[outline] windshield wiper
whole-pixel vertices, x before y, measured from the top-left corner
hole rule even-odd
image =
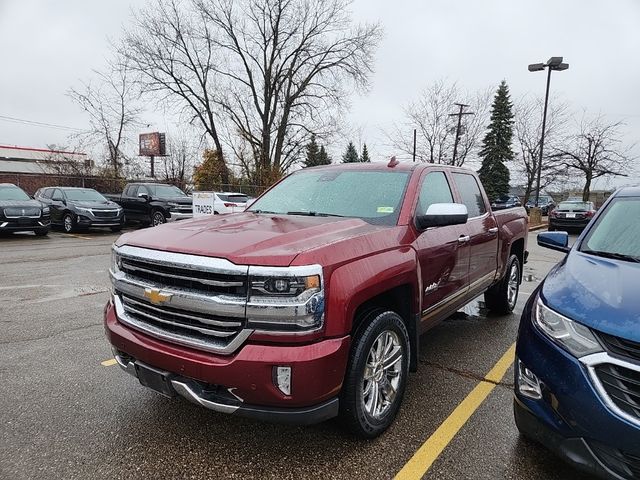
[[[636,263],[640,263],[640,258],[629,255],[619,253],[603,251],[586,249],[587,250],[581,250],[582,253],[585,253],[606,258],[610,258],[620,260],[632,262]]]
[[[258,209],[256,210],[249,210],[247,211],[253,213],[258,214],[280,214],[282,213],[278,212],[263,210]]]
[[[345,217],[342,215],[335,214],[310,211],[290,211],[285,214],[290,215],[299,215],[306,216],[333,217]]]

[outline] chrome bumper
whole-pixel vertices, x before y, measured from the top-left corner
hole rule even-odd
[[[193,218],[193,214],[191,213],[171,212],[170,213],[170,217],[168,220],[168,222],[178,221]]]

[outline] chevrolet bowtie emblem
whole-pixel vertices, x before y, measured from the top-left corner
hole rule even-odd
[[[159,289],[153,288],[145,288],[144,297],[148,299],[153,304],[161,304],[167,302],[172,296],[172,294],[162,293]]]

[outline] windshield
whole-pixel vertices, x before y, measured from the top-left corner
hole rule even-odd
[[[243,194],[217,194],[220,200],[228,202],[241,203],[246,203],[248,200],[248,196]]]
[[[495,200],[495,202],[500,203],[506,203],[512,200],[512,197],[507,195],[502,195]]]
[[[619,197],[612,201],[602,213],[581,244],[580,251],[587,252],[595,252],[622,255],[640,259],[640,197],[627,198]]]
[[[589,210],[589,206],[588,202],[576,201],[569,201],[565,202],[561,202],[558,207],[559,210]]]
[[[172,197],[187,196],[184,192],[177,187],[172,185],[147,185],[147,188],[152,196],[161,197]]]
[[[30,200],[30,197],[21,189],[17,187],[12,186],[10,187],[0,187],[0,200],[13,200],[17,201],[22,200]]]
[[[102,202],[107,202],[107,199],[95,190],[91,189],[73,189],[69,190],[64,190],[65,194],[68,200],[75,201]]]
[[[299,171],[286,178],[254,203],[248,211],[259,213],[329,215],[360,218],[371,223],[385,225],[396,225],[402,200],[409,176],[408,172],[347,170],[336,170],[323,170]]]

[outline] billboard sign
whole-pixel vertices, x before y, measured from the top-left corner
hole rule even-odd
[[[193,217],[199,217],[206,216],[214,214],[214,198],[215,196],[213,192],[195,192],[192,194],[193,202]]]
[[[153,132],[151,133],[144,133],[139,135],[139,156],[162,156],[166,155],[166,148],[165,133]]]

